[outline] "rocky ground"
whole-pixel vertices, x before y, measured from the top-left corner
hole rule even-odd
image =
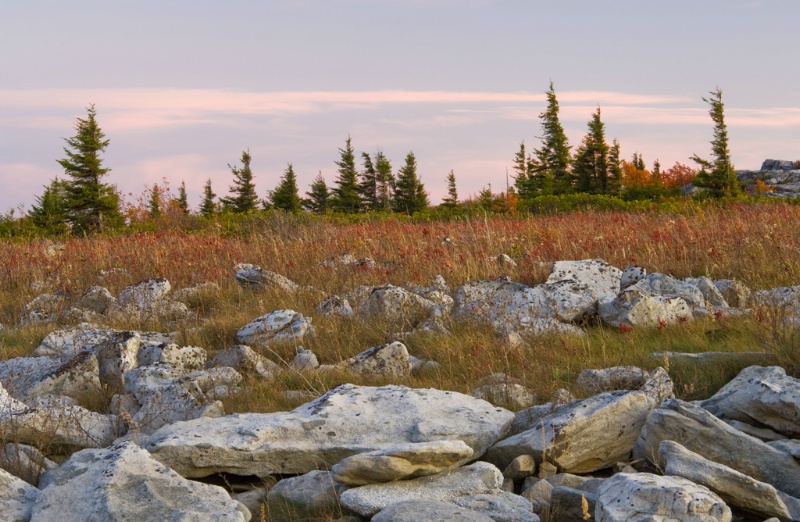
[[[595,259],[554,263],[547,282],[532,287],[506,279],[471,281],[451,290],[440,276],[428,286],[357,287],[346,295],[321,296],[315,313],[375,318],[398,327],[397,339],[332,364],[320,365],[314,353],[300,345],[314,333],[313,318],[288,309],[275,310],[241,326],[236,336],[240,344],[211,358],[203,347],[176,345],[174,336],[156,332],[115,330],[102,325],[110,318],[121,316],[177,321],[191,313],[185,303],[196,293],[214,289],[208,284],[173,291],[167,279],[149,279],[113,295],[103,287],[92,287],[72,303],[55,294],[42,294],[25,307],[26,321],[55,325],[30,356],[0,361],[0,510],[5,520],[237,520],[282,519],[510,521],[565,520],[800,521],[800,382],[772,363],[771,354],[694,354],[689,357],[715,364],[723,357],[748,357],[757,361],[707,400],[689,403],[674,398],[668,362],[684,356],[676,353],[655,354],[665,365],[649,372],[635,366],[584,370],[577,381],[588,397],[579,400],[563,389],[544,405],[520,383],[502,374],[490,375],[470,394],[393,385],[374,387],[343,384],[289,412],[226,414],[221,399],[235,397],[250,378],[269,380],[284,371],[303,376],[330,371],[398,378],[436,368],[437,362],[416,359],[402,341],[412,331],[429,331],[444,335],[455,320],[488,324],[511,345],[521,336],[552,332],[583,336],[583,326],[600,323],[616,329],[657,328],[720,314],[730,317],[749,314],[754,304],[783,308],[787,322],[796,320],[800,286],[752,293],[737,280],[680,279],[634,267],[620,269]],[[240,284],[296,293],[298,284],[255,265],[239,265],[235,276]],[[258,350],[278,343],[298,346],[293,361],[271,361]],[[109,399],[99,413],[78,404],[89,395]],[[66,318],[83,323],[59,330],[53,321]]]

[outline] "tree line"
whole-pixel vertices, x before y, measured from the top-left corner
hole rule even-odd
[[[694,155],[691,159],[700,167],[697,171],[679,163],[663,172],[657,159],[649,171],[638,151],[629,162],[621,159],[619,141],[608,144],[600,106],[590,117],[585,136],[573,152],[560,121],[558,101],[552,81],[546,94],[547,106],[539,116],[541,126],[540,147],[529,151],[522,141],[513,161],[514,183],[500,197],[508,207],[544,196],[588,194],[633,198],[651,198],[686,190],[688,183],[701,188],[704,196],[717,197],[736,196],[741,191],[730,156],[721,90],[710,91],[710,98],[704,98],[714,125],[711,160]],[[391,162],[379,147],[374,154],[360,152],[361,169],[356,165],[356,153],[349,135],[336,160],[337,176],[333,186],[329,186],[320,172],[301,198],[293,165],[289,162],[276,187],[260,199],[256,190],[249,149],[242,152],[239,165],[228,165],[233,178],[227,195],[219,197],[214,193],[210,179],[205,183],[198,213],[206,218],[221,213],[248,213],[263,209],[276,209],[296,213],[307,211],[318,213],[398,212],[412,215],[431,206],[428,195],[418,173],[417,160],[412,150],[408,153],[402,166],[394,173]],[[123,208],[122,199],[115,187],[102,180],[111,170],[104,167],[101,154],[109,144],[97,121],[95,107],[90,105],[85,118],[77,118],[74,137],[66,138],[65,157],[57,161],[64,171],[64,179],[55,178],[37,198],[28,215],[34,226],[48,233],[66,233],[89,234],[122,226],[125,221],[157,219],[165,213],[190,214],[185,184],[181,182],[177,197],[170,196],[167,181],[147,189],[147,198]],[[466,202],[459,201],[455,173],[451,170],[447,177],[448,192],[440,207],[454,208]],[[473,202],[487,209],[497,208],[498,197],[488,185]]]

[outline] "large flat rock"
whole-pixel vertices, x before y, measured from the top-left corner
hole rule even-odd
[[[432,389],[414,389],[402,386],[362,387],[348,384],[337,387],[319,398],[290,412],[232,415],[215,419],[203,418],[167,425],[153,433],[148,448],[156,458],[186,477],[203,477],[220,471],[241,475],[302,474],[317,469],[329,469],[344,458],[361,453],[386,449],[401,443],[421,443],[437,441],[460,440],[473,449],[473,455],[458,461],[458,466],[480,456],[505,433],[514,416],[511,412],[466,395]]]

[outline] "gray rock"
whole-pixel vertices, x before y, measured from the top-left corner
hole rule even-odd
[[[535,459],[530,455],[520,455],[511,461],[511,463],[503,470],[503,476],[508,479],[519,480],[527,478],[535,475],[537,465]]]
[[[246,345],[237,345],[213,357],[206,365],[208,368],[223,367],[228,367],[232,368],[243,375],[252,375],[264,379],[270,380],[274,378],[274,374],[279,370],[279,366],[256,352]]]
[[[238,264],[236,267],[236,280],[240,285],[254,287],[260,289],[272,289],[290,293],[298,291],[299,287],[296,283],[281,275],[264,269],[259,266],[251,264]]]
[[[683,522],[729,522],[732,518],[731,510],[719,497],[705,487],[697,485],[683,478],[659,476],[647,473],[628,474],[620,473],[606,480],[600,488],[595,509],[595,518],[597,522],[629,522],[649,520],[673,520]]]
[[[556,522],[561,521],[565,522],[578,521],[595,521],[594,516],[597,498],[595,494],[566,486],[556,486],[551,490],[550,510],[552,514],[551,521]]]
[[[267,496],[267,500],[270,506],[274,506],[279,510],[283,507],[289,507],[297,514],[303,513],[307,515],[333,510],[338,507],[340,495],[349,488],[335,482],[330,472],[315,470],[303,475],[281,480],[271,488]]]
[[[518,495],[504,491],[500,491],[495,493],[467,495],[454,498],[450,501],[457,506],[464,507],[487,516],[496,522],[539,522],[539,517],[533,513],[531,503],[526,499]]]
[[[787,520],[797,520],[800,515],[800,501],[793,499],[789,500],[789,507],[784,501],[788,496],[779,492],[771,485],[758,481],[724,465],[713,462],[685,448],[676,442],[665,440],[659,444],[659,458],[665,465],[664,470],[667,475],[682,477],[707,488],[717,494],[729,505],[766,517],[774,516]]]
[[[396,342],[391,343],[371,348],[359,354],[352,358],[342,362],[340,366],[352,372],[364,375],[399,378],[409,377],[411,373],[411,365],[407,348],[402,342]]]
[[[125,384],[124,376],[125,372],[136,367],[138,363],[138,356],[142,340],[140,334],[136,332],[121,332],[100,343],[89,348],[97,357],[100,382],[111,390],[122,390]]]
[[[243,344],[263,347],[271,344],[290,343],[300,343],[304,336],[313,333],[313,327],[311,323],[311,318],[307,318],[293,310],[286,309],[284,310],[277,310],[256,319],[239,329],[236,335],[238,341]]]
[[[371,522],[419,522],[423,521],[450,522],[490,522],[494,520],[487,516],[451,503],[432,500],[421,500],[415,499],[394,503],[385,508],[372,518]]]
[[[648,378],[648,374],[643,369],[633,366],[619,366],[603,369],[587,369],[582,371],[576,380],[576,384],[591,393],[599,393],[607,391],[620,390],[632,390],[637,389],[644,385]]]
[[[447,502],[468,495],[497,493],[502,485],[502,475],[498,469],[486,462],[476,462],[474,464],[436,475],[404,481],[399,481],[375,485],[368,485],[350,489],[341,494],[341,502],[343,507],[364,517],[371,517],[389,506],[398,502],[409,501],[430,500]]]
[[[92,448],[108,446],[117,435],[115,417],[93,412],[79,406],[28,408],[0,413],[0,433],[13,433],[14,442],[40,447],[57,446],[61,445],[82,448]]]
[[[5,522],[27,522],[31,520],[31,514],[34,504],[37,500],[40,494],[38,489],[26,482],[2,469],[0,469],[0,512]]]
[[[653,400],[656,407],[666,400],[674,398],[674,386],[668,373],[663,367],[659,366],[650,373],[646,382],[641,386],[640,390]]]
[[[533,428],[498,442],[487,451],[486,459],[499,467],[506,468],[515,457],[524,454],[532,454],[538,463],[546,461],[556,465],[561,470],[572,473],[585,473],[609,467],[618,461],[627,459],[631,452],[650,411],[654,404],[643,392],[637,391],[622,392],[608,392],[562,406],[536,423]]]
[[[42,490],[32,510],[32,520],[84,520],[88,521],[141,520],[247,521],[251,518],[249,511],[220,487],[187,480],[150,457],[148,452],[131,443],[121,443],[106,449],[84,450],[76,453],[59,468],[46,473],[42,480]]]
[[[748,306],[751,293],[751,290],[744,283],[739,280],[723,279],[719,280],[714,280],[714,284],[719,292],[731,308],[732,307],[743,308]]]
[[[194,284],[194,285],[176,291],[172,293],[172,299],[187,305],[191,303],[216,294],[220,291],[220,286],[213,282],[206,281]]]
[[[358,309],[359,313],[368,318],[377,319],[401,328],[412,328],[422,323],[432,315],[437,307],[436,304],[406,289],[388,284],[378,287],[374,287],[370,292],[367,297],[359,302]]]
[[[724,364],[775,364],[778,360],[776,354],[764,352],[706,352],[694,353],[672,352],[655,352],[647,356],[651,359],[661,361],[665,359],[678,361],[684,364],[691,363],[700,366],[710,366],[714,367]]]
[[[613,327],[619,327],[626,326],[631,327],[638,326],[650,328],[663,326],[689,320],[693,317],[691,308],[683,298],[675,296],[647,295],[639,286],[643,280],[624,290],[613,299],[599,300],[598,305],[599,315],[603,322]]]
[[[473,457],[473,449],[460,440],[443,440],[420,443],[402,443],[380,450],[356,454],[342,460],[331,468],[332,476],[338,483],[350,486],[359,486],[432,475],[450,470]]]
[[[131,428],[139,432],[150,434],[165,425],[178,421],[182,421],[204,417],[219,417],[225,414],[222,404],[217,400],[234,394],[243,377],[231,368],[225,367],[213,368],[203,371],[185,372],[162,366],[145,366],[126,372],[126,391],[132,394],[142,406],[131,418]]]
[[[320,365],[316,356],[312,351],[299,346],[296,348],[296,354],[290,364],[291,368],[299,372],[305,372],[314,370],[320,366]]]
[[[354,317],[354,312],[347,298],[346,298],[335,295],[326,299],[319,304],[316,309],[317,312],[324,315],[331,315],[345,317]]]
[[[644,295],[652,297],[663,297],[672,298],[676,297],[684,300],[691,310],[699,309],[705,309],[706,305],[706,301],[702,290],[695,284],[682,281],[668,275],[659,273],[653,273],[645,276],[631,288],[635,288]]]
[[[513,436],[533,428],[545,417],[555,411],[556,406],[552,403],[546,403],[541,405],[536,405],[517,412],[507,433],[507,437]]]
[[[551,493],[554,488],[547,480],[530,477],[523,484],[521,496],[525,498],[530,502],[534,513],[541,514],[550,509]]]
[[[607,297],[613,297],[619,293],[622,275],[622,271],[601,259],[589,259],[578,261],[558,261],[553,264],[547,282],[551,284],[561,281],[571,281],[587,286],[598,298]]]
[[[61,308],[63,307],[64,299],[63,295],[56,293],[55,294],[45,293],[37,296],[25,306],[25,314],[23,322],[29,324],[48,322],[55,321]]]
[[[131,305],[137,309],[144,310],[152,308],[170,292],[171,288],[171,284],[165,278],[155,279],[152,278],[127,287],[120,292],[117,301],[122,308]]]
[[[89,310],[98,314],[104,314],[116,303],[116,299],[112,295],[109,290],[101,286],[92,286],[83,293],[76,301],[74,306],[80,309]]]
[[[716,309],[727,309],[729,306],[724,297],[717,287],[714,281],[707,277],[703,276],[696,278],[688,278],[684,279],[684,282],[696,287],[702,294],[707,306],[710,306]]]
[[[160,365],[183,371],[200,370],[206,368],[207,353],[205,349],[199,347],[187,346],[182,347],[172,343],[163,345],[142,347],[138,353],[138,366],[147,366]]]
[[[12,414],[16,412],[25,410],[29,407],[24,403],[13,398],[3,386],[0,381],[0,416]]]
[[[480,386],[470,392],[471,396],[488,401],[493,404],[511,409],[523,409],[532,406],[536,401],[536,395],[525,387],[516,379],[511,378],[502,373],[498,373],[482,378],[479,382]]]
[[[61,394],[67,396],[79,398],[92,393],[97,393],[101,388],[98,361],[94,354],[90,352],[83,352],[76,355],[66,362],[48,357],[23,357],[0,361],[0,381],[10,394],[23,401],[40,395],[51,394]]]
[[[768,427],[790,438],[800,438],[800,380],[788,376],[783,368],[776,366],[771,367],[751,366],[741,371],[736,377],[720,389],[714,396],[702,402],[701,406],[718,417],[750,423],[754,421]]]
[[[478,457],[504,434],[513,417],[511,412],[462,394],[431,389],[413,389],[402,386],[366,387],[343,384],[319,398],[290,412],[232,415],[217,419],[199,419],[165,426],[153,434],[148,448],[156,458],[187,477],[202,477],[218,472],[262,476],[287,473],[302,474],[316,469],[329,468],[349,455],[384,449],[400,443],[419,443],[447,440],[462,440],[473,450],[473,459]]]
[[[792,456],[796,459],[800,460],[800,440],[794,439],[782,439],[784,440],[771,441],[767,442],[768,445],[778,450],[786,453]]]
[[[82,351],[92,350],[97,346],[109,341],[124,333],[123,331],[105,328],[89,323],[82,323],[72,327],[58,330],[48,334],[34,351],[32,355],[36,357],[47,356],[55,357],[65,360],[70,359]],[[171,336],[157,332],[139,332],[140,342],[140,347],[175,342]]]
[[[517,264],[511,257],[506,254],[499,254],[495,259],[497,265],[503,268],[513,268],[517,266]]]
[[[49,459],[40,451],[36,448],[28,445],[10,442],[0,449],[0,467],[6,471],[34,486],[38,485],[41,475],[46,471],[59,467],[56,463]]]
[[[759,428],[747,423],[735,420],[723,419],[730,426],[751,436],[759,439],[765,442],[767,442],[787,439],[787,437],[767,428]]]
[[[637,446],[635,458],[647,458],[654,462],[658,462],[659,448],[660,443],[665,440],[672,440],[709,460],[722,464],[762,482],[765,482],[792,496],[800,496],[800,465],[787,454],[772,447],[761,441],[731,427],[699,406],[677,400],[669,400],[650,413]]]
[[[645,268],[638,266],[627,266],[622,272],[620,280],[620,291],[624,290],[629,287],[637,283],[647,275],[647,271]]]

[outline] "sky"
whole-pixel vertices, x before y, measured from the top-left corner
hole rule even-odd
[[[664,169],[678,162],[689,164],[691,155],[709,156],[713,127],[704,98],[718,87],[722,90],[733,162],[739,169],[758,169],[765,158],[800,160],[800,64],[796,25],[800,15],[799,0],[232,0],[117,0],[111,1],[3,0],[0,35],[0,212],[29,207],[52,179],[65,176],[56,161],[64,157],[64,139],[74,135],[75,122],[94,103],[99,123],[110,143],[103,156],[105,166],[112,169],[105,181],[116,185],[129,201],[165,178],[174,192],[185,181],[191,207],[199,206],[203,184],[210,178],[215,193],[226,196],[243,150],[249,150],[259,196],[276,187],[288,163],[292,163],[303,194],[319,171],[332,186],[337,176],[335,163],[348,135],[358,155],[383,150],[397,171],[411,150],[417,158],[419,175],[435,204],[446,194],[446,175],[453,169],[462,199],[490,185],[497,192],[504,190],[519,144],[538,148],[546,90],[552,80],[561,109],[560,116],[571,145],[578,146],[594,110],[600,106],[608,140],[619,139],[624,159],[638,151],[649,166],[657,158]]]

